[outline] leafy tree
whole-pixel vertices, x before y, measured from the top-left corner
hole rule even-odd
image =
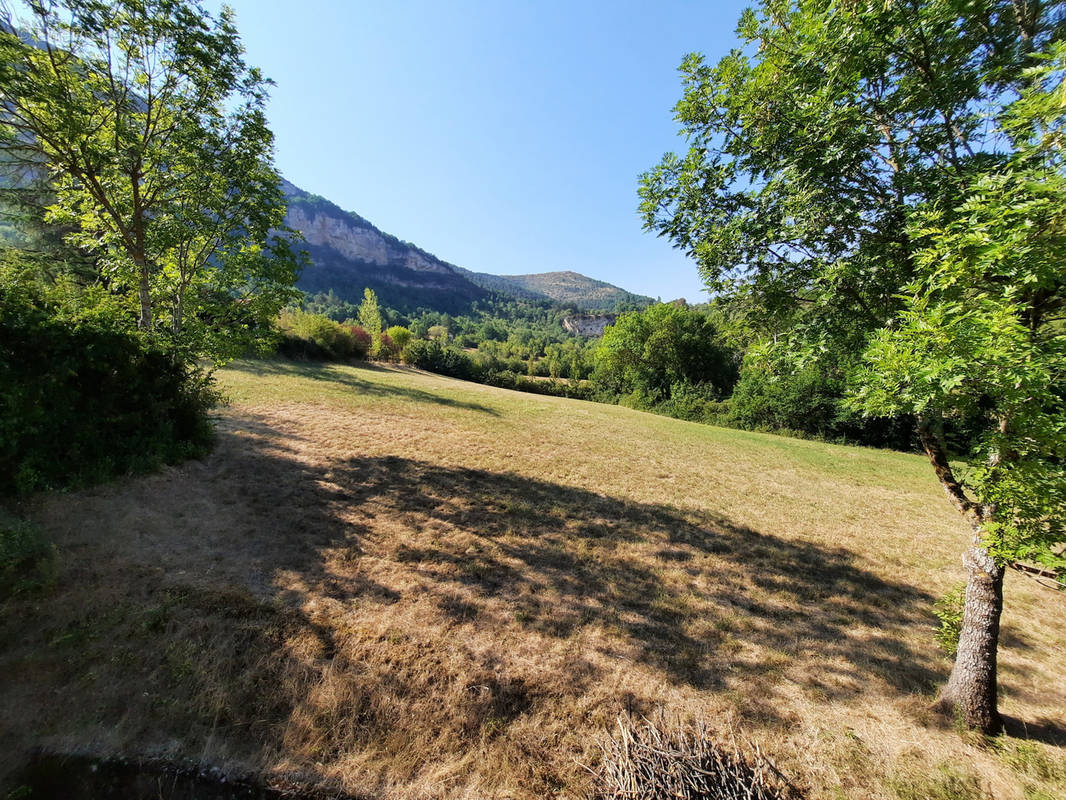
[[[299,295],[292,287],[300,264],[281,228],[285,210],[279,177],[271,164],[273,140],[263,113],[269,82],[245,64],[230,9],[213,17],[195,0],[132,0],[43,2],[28,0],[26,18],[16,20],[8,10],[0,37],[0,126],[6,163],[49,178],[52,195],[47,221],[69,226],[68,240],[95,255],[108,286],[131,297],[142,331],[167,331],[194,354],[231,355],[267,328],[281,307]]]
[[[683,384],[708,386],[710,396],[717,398],[728,394],[737,375],[733,353],[719,343],[716,329],[705,315],[673,304],[657,304],[640,311],[622,313],[613,325],[607,327],[595,355],[596,364],[595,379],[609,391],[624,395],[636,395],[640,403],[651,405],[670,399],[673,386]]]
[[[388,328],[386,334],[395,345],[397,352],[401,352],[412,339],[412,334],[410,330],[402,326],[396,325]]]
[[[941,698],[946,705],[961,709],[971,723],[990,730],[996,727],[996,652],[1004,567],[1037,564],[1066,587],[1066,553],[1058,547],[1066,538],[1066,336],[1062,324],[1066,301],[1066,177],[1062,173],[1063,72],[1066,68],[1066,44],[1056,43],[1052,62],[1032,72],[1033,81],[1002,120],[1021,146],[1007,169],[976,177],[961,203],[951,210],[934,206],[915,216],[913,235],[924,247],[917,253],[917,276],[906,288],[904,305],[894,326],[878,331],[866,353],[868,367],[855,375],[855,405],[870,414],[918,413],[920,435],[945,491],[975,532],[964,558],[969,574],[955,667]],[[948,460],[942,433],[944,419],[978,416],[984,423],[967,460],[968,469],[958,476]],[[1035,119],[1032,111],[1047,107],[1038,101],[1058,95],[1058,106],[1050,120]]]
[[[942,701],[973,726],[991,732],[1001,726],[995,703],[995,661],[1003,567],[1037,558],[1060,570],[1046,544],[1060,537],[1065,502],[1062,489],[1061,323],[1053,320],[1062,307],[1061,194],[1061,55],[1061,3],[1023,3],[998,0],[961,4],[948,0],[836,3],[825,0],[766,0],[742,16],[738,30],[745,44],[712,67],[693,54],[682,64],[686,92],[675,110],[690,147],[685,157],[670,155],[641,179],[644,223],[692,255],[710,289],[746,299],[782,332],[778,340],[800,365],[827,352],[866,354],[868,367],[852,369],[857,407],[867,414],[915,413],[935,474],[976,532],[966,558],[969,584],[958,657]],[[952,471],[940,429],[943,419],[974,412],[985,422],[965,485]],[[1039,75],[1032,70],[1049,50],[1057,55]]]
[[[371,288],[365,288],[364,293],[364,298],[359,308],[358,319],[361,326],[371,337],[372,341],[371,350],[371,355],[377,355],[379,349],[383,326],[381,313],[376,294]]]

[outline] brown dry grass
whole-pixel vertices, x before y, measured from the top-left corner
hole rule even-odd
[[[959,734],[927,709],[949,666],[933,646],[931,603],[957,580],[965,531],[919,457],[709,428],[608,406],[507,392],[397,368],[314,367],[259,362],[239,365],[221,375],[234,404],[220,416],[218,447],[208,459],[76,494],[38,498],[27,511],[59,547],[57,583],[48,593],[6,600],[1,619],[0,768],[10,769],[31,746],[169,756],[302,775],[376,798],[581,796],[599,736],[622,711],[706,720],[716,727],[738,726],[814,797],[898,798],[991,792],[996,798],[1050,798],[1066,788],[1066,630],[1062,599],[1013,574],[1008,579],[1002,650],[1002,703],[1014,734],[990,744]]]

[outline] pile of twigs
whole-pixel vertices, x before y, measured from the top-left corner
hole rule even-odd
[[[624,715],[618,719],[618,734],[613,737],[605,736],[602,744],[603,756],[599,769],[594,771],[595,783],[588,800],[763,800],[799,800],[801,794],[760,751],[757,745],[748,742],[745,755],[731,734],[731,748],[720,747],[711,740],[707,726],[702,723],[690,726],[645,720],[641,724]]]

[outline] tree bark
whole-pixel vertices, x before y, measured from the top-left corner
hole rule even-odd
[[[997,649],[1002,607],[1002,589],[1004,568],[997,565],[985,549],[976,543],[964,554],[963,562],[968,572],[963,619],[954,667],[939,700],[941,709],[956,716],[968,727],[992,736],[1001,730],[1002,722],[997,707]]]
[[[142,263],[137,263],[139,278],[139,287],[138,292],[140,307],[140,312],[138,320],[138,327],[142,330],[150,330],[152,326],[152,312],[148,269],[146,265]]]
[[[969,498],[953,474],[941,434],[939,418],[919,418],[919,435],[939,481],[952,502],[971,526],[973,533],[972,546],[963,554],[963,563],[967,570],[968,576],[960,636],[953,669],[937,705],[941,710],[956,716],[968,727],[993,735],[1001,730],[1002,724],[997,707],[997,652],[1002,602],[1003,566],[997,565],[982,543],[982,526],[994,518],[994,507],[980,505]]]

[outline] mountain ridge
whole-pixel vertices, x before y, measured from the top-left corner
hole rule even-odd
[[[621,307],[642,307],[653,300],[571,270],[515,275],[497,275],[475,272],[445,261],[416,245],[383,231],[356,212],[346,211],[328,199],[306,191],[284,179],[282,187],[289,205],[285,224],[303,235],[311,263],[298,280],[298,287],[310,293],[331,292],[347,302],[360,302],[364,288],[374,289],[383,303],[407,311],[421,306],[448,313],[463,313],[472,303],[500,295],[513,299],[547,302],[584,311],[614,311]]]

